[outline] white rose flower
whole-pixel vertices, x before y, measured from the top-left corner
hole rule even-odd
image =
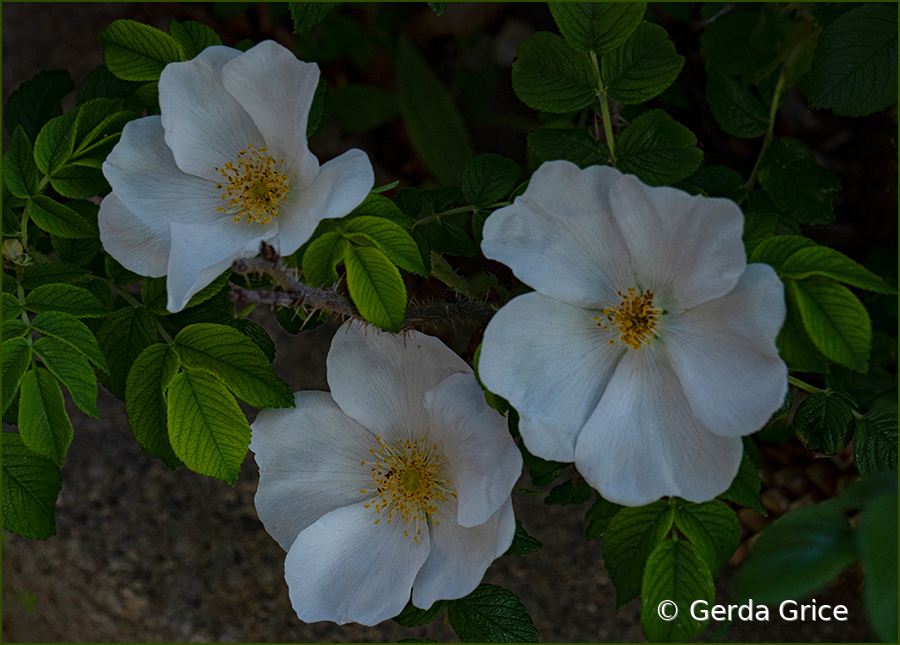
[[[506,427],[505,419],[485,403],[483,393],[466,363],[437,339],[414,331],[402,337],[347,322],[335,335],[327,360],[329,392],[302,391],[295,394],[296,408],[263,410],[252,425],[251,447],[261,472],[255,507],[266,529],[287,552],[285,574],[293,606],[301,620],[373,625],[399,614],[411,598],[416,607],[429,608],[436,600],[461,598],[475,589],[490,563],[510,546],[515,528],[510,492],[521,472],[521,457]]]
[[[353,149],[321,166],[306,144],[307,121],[319,77],[318,65],[299,61],[290,51],[272,41],[265,41],[245,52],[222,46],[209,47],[191,61],[168,64],[159,77],[160,116],[149,116],[126,124],[120,140],[103,164],[103,171],[113,190],[102,202],[99,214],[100,236],[106,250],[129,270],[151,277],[167,276],[168,310],[176,312],[236,259],[256,255],[263,239],[285,254],[291,254],[309,239],[321,219],[342,217],[363,201],[375,181],[371,164],[363,151]]]
[[[536,291],[516,297],[496,314],[485,330],[478,372],[487,389],[506,398],[520,412],[519,428],[527,449],[541,458],[574,463],[581,475],[608,500],[626,505],[644,505],[666,495],[698,502],[711,499],[727,490],[737,472],[743,451],[740,437],[759,430],[782,403],[787,389],[787,371],[774,342],[785,317],[783,286],[770,265],[747,264],[742,238],[743,216],[735,202],[690,195],[669,187],[650,187],[612,168],[595,166],[582,170],[567,161],[553,161],[538,167],[525,192],[512,205],[495,211],[485,222],[482,248],[485,256],[503,262]]]

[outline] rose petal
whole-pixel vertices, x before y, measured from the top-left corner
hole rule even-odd
[[[141,275],[153,277],[159,277],[166,274],[169,255],[169,236],[167,224],[162,220],[155,222],[142,220],[125,206],[117,194],[113,192],[106,196],[101,203],[98,215],[98,223],[101,240],[106,251],[120,262],[124,267]]]

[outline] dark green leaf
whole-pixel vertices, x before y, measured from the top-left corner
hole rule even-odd
[[[798,436],[810,450],[828,454],[834,454],[844,449],[850,441],[854,426],[854,419],[851,408],[841,397],[830,393],[812,393],[799,406],[794,417],[794,427]]]
[[[403,626],[408,627],[415,627],[427,624],[439,616],[447,607],[449,601],[443,600],[439,600],[427,609],[421,609],[409,602],[400,614],[393,618],[394,621]]]
[[[189,60],[194,58],[207,47],[222,45],[222,41],[210,27],[195,21],[187,21],[180,23],[173,19],[169,26],[169,33],[180,46],[183,52],[183,60]]]
[[[776,339],[776,344],[780,355],[787,364],[791,370],[804,372],[825,373],[830,370],[831,361],[822,354],[810,338],[804,327],[800,310],[792,289],[787,288],[785,292],[787,309],[785,321]]]
[[[99,419],[96,403],[97,395],[97,384],[95,375],[84,355],[69,344],[60,340],[50,337],[43,337],[35,342],[32,347],[35,354],[43,361],[44,365],[61,383],[65,385],[77,406],[85,413]]]
[[[741,534],[740,525],[736,513],[723,502],[717,499],[702,503],[683,502],[676,507],[674,520],[677,527],[697,549],[711,573],[715,575],[734,553],[740,543]]]
[[[760,21],[760,11],[739,6],[719,16],[707,26],[700,38],[700,48],[707,65],[731,76],[738,76],[755,68],[755,60],[749,55],[752,50],[751,41],[755,32],[759,37],[765,34],[765,28],[757,30],[757,25]]]
[[[428,2],[429,7],[434,11],[436,15],[440,16],[446,8],[451,2]]]
[[[28,331],[29,327],[20,319],[9,319],[11,320],[4,321],[2,327],[2,341],[5,342],[10,339],[21,337]]]
[[[520,520],[515,520],[515,533],[511,545],[503,555],[508,556],[516,556],[534,552],[542,548],[543,543],[527,533]]]
[[[22,309],[16,296],[11,293],[4,292],[2,295],[2,316],[4,321],[17,317],[21,313]]]
[[[162,460],[170,469],[175,470],[183,463],[176,455],[169,441],[167,419],[167,404],[164,393],[179,367],[179,360],[176,352],[167,344],[159,343],[147,346],[135,360],[126,380],[125,402],[129,425],[134,436],[144,451]]]
[[[124,400],[128,374],[135,360],[145,348],[157,340],[157,328],[155,318],[145,309],[126,307],[116,311],[107,318],[97,335],[99,347],[106,357],[109,367],[108,376],[100,375],[101,382],[118,398]]]
[[[711,197],[725,197],[737,201],[744,194],[744,179],[738,172],[726,166],[714,165],[712,166],[700,166],[687,180],[690,184],[702,189]]]
[[[77,239],[61,238],[51,234],[51,240],[53,248],[60,260],[78,266],[83,266],[89,263],[96,255],[100,251],[101,243],[99,237],[91,239]],[[69,202],[70,207],[76,202]]]
[[[70,314],[77,317],[103,317],[109,312],[88,289],[65,284],[55,283],[41,286],[30,292],[26,298],[25,306],[27,310],[36,312],[53,311],[58,311]]]
[[[885,642],[896,642],[898,637],[898,556],[897,537],[898,515],[898,497],[896,493],[880,497],[869,504],[860,517],[857,538],[858,549],[865,576],[863,594],[870,623],[880,639]],[[4,454],[4,467],[6,458]]]
[[[97,237],[99,232],[95,224],[67,205],[61,204],[44,195],[39,195],[32,198],[27,207],[27,214],[37,226],[58,238],[80,239]]]
[[[99,168],[88,167],[76,165],[66,165],[56,172],[51,179],[51,186],[61,195],[74,199],[86,199],[109,191],[108,183]]]
[[[747,85],[718,72],[710,68],[707,73],[706,98],[714,117],[721,128],[730,135],[742,138],[753,138],[763,135],[768,127],[768,110],[750,91]]]
[[[806,145],[795,139],[787,137],[780,137],[773,140],[760,164],[759,181],[765,191],[781,212],[789,216],[792,220],[802,224],[821,224],[829,222],[834,218],[832,194],[841,189],[841,181],[832,173],[818,164],[812,152]]]
[[[552,129],[548,128],[533,132],[527,136],[528,145],[542,162],[560,159],[571,161],[583,169],[589,166],[606,164],[609,158],[609,152],[606,144],[600,141],[595,141],[587,131],[582,129]]]
[[[450,255],[471,257],[477,253],[478,248],[458,223],[449,217],[440,217],[437,221],[413,230],[414,239],[417,231],[424,230],[427,238],[428,245],[432,251]]]
[[[589,522],[586,533],[586,540],[595,540],[605,533],[612,518],[625,507],[609,501],[597,494],[593,504],[585,515],[585,519]]]
[[[274,360],[276,351],[274,343],[266,331],[259,325],[252,321],[244,319],[236,319],[230,324],[253,341],[266,356],[270,362]]]
[[[42,174],[53,175],[60,170],[73,155],[75,138],[74,133],[74,128],[78,110],[74,110],[61,116],[53,118],[41,129],[35,140],[34,155],[36,166]]]
[[[528,470],[533,482],[537,486],[543,486],[547,485],[559,477],[562,473],[569,465],[565,463],[545,460],[535,456],[530,453],[525,449],[523,444],[520,444],[520,450],[522,451],[523,463]],[[512,412],[510,412],[510,424],[513,425],[513,419]],[[515,417],[515,424],[518,420],[517,414]]]
[[[55,377],[48,370],[37,367],[26,373],[22,379],[19,406],[18,425],[23,443],[30,449],[43,456],[51,458],[58,464],[62,464],[73,436],[73,430],[67,414],[61,389]]]
[[[63,262],[50,262],[43,264],[34,264],[26,269],[22,281],[23,289],[32,290],[45,284],[60,283],[74,284],[86,280],[89,272],[85,269]]]
[[[688,177],[700,166],[703,156],[702,150],[696,147],[697,140],[691,131],[676,121],[661,109],[654,109],[641,114],[623,131],[617,143],[618,169],[625,173],[633,173],[650,186],[659,186],[674,183]]]
[[[353,217],[365,215],[387,219],[401,226],[406,227],[414,221],[414,218],[409,216],[402,210],[390,199],[372,191],[360,205],[355,208],[347,217]],[[410,189],[416,195],[414,189]]]
[[[780,274],[784,277],[796,279],[801,279],[816,275],[827,277],[860,288],[879,293],[890,294],[896,294],[897,290],[887,284],[884,280],[843,254],[831,248],[815,245],[798,249],[785,259],[780,268]]]
[[[720,497],[751,509],[764,515],[768,515],[767,509],[762,505],[760,497],[761,482],[758,468],[745,448],[738,472],[730,487]]]
[[[602,58],[602,80],[609,96],[615,101],[625,104],[641,103],[649,100],[661,93],[674,82],[683,67],[685,59],[676,53],[675,47],[662,27],[649,23],[641,23],[624,44]]]
[[[218,295],[226,286],[231,275],[231,269],[229,268],[219,275],[209,284],[191,297],[187,304],[185,305],[185,309],[196,307]]]
[[[327,88],[327,84],[324,79],[320,79],[316,88],[307,121],[307,128],[306,135],[307,139],[311,138],[317,131],[321,123],[324,107]]]
[[[87,75],[80,85],[77,94],[77,104],[80,105],[95,98],[104,98],[123,99],[132,94],[138,86],[138,83],[126,81],[116,78],[104,64],[96,68]]]
[[[596,98],[597,82],[593,67],[587,55],[573,50],[560,36],[547,32],[537,32],[520,46],[512,70],[512,81],[515,94],[529,107],[555,113],[564,113],[579,110],[587,106]]]
[[[557,26],[569,45],[582,52],[593,51],[598,54],[606,54],[624,43],[641,22],[647,3],[643,2],[623,2],[609,3],[587,2],[550,2],[549,6]]]
[[[342,87],[335,87],[329,92],[326,102],[326,112],[336,118],[345,132],[358,133],[370,131],[400,116],[400,109],[396,93],[378,86],[357,84],[349,84]]]
[[[115,21],[98,35],[98,39],[103,46],[106,65],[111,72],[120,79],[132,81],[156,81],[167,64],[182,60],[181,49],[177,41],[167,34],[151,26],[131,20],[121,19]]]
[[[296,34],[308,31],[321,22],[322,22],[329,12],[340,3],[336,2],[289,2],[288,5],[294,26],[294,33]]]
[[[771,265],[781,276],[783,265],[794,253],[803,248],[816,246],[814,242],[808,238],[797,235],[780,235],[765,240],[758,245],[748,257],[748,262],[761,262]]]
[[[104,266],[107,277],[117,286],[125,286],[133,284],[141,280],[142,276],[131,271],[125,268],[117,261],[111,255],[107,255],[104,259]]]
[[[448,618],[452,628],[463,642],[537,642],[538,634],[525,607],[513,593],[501,587],[482,583],[469,596],[449,602]]]
[[[590,498],[591,488],[586,482],[582,482],[576,486],[571,479],[555,486],[544,499],[544,503],[550,505],[572,505],[583,504]]]
[[[418,275],[427,275],[418,247],[409,233],[401,226],[387,219],[369,216],[358,216],[349,220],[344,229],[344,235],[352,240],[358,235],[362,235],[369,240],[388,257],[388,259],[402,269]]]
[[[464,200],[469,204],[477,206],[488,206],[503,199],[515,188],[522,170],[516,162],[493,153],[485,153],[477,156],[466,164],[462,172],[461,187]]]
[[[363,318],[387,331],[399,332],[404,321],[406,308],[406,290],[399,271],[379,249],[371,247],[349,247],[344,258],[350,296]]]
[[[4,528],[19,535],[35,539],[46,539],[56,533],[55,520],[55,504],[61,488],[61,475],[59,467],[51,460],[26,448],[20,435],[12,432],[2,432],[2,447],[3,451],[2,468],[3,481],[2,496],[3,524]]]
[[[13,400],[23,378],[31,363],[31,344],[23,338],[16,337],[3,341],[2,346],[2,409],[4,413]]]
[[[14,130],[8,147],[3,157],[3,178],[11,193],[15,196],[25,198],[38,194],[39,177],[32,146],[21,125]]]
[[[873,474],[881,472],[896,472],[898,457],[898,428],[897,415],[888,413],[869,412],[858,422],[854,439],[854,456],[860,475],[865,478]]]
[[[74,89],[74,84],[68,72],[63,70],[42,71],[21,85],[9,98],[3,111],[3,118],[8,133],[12,136],[17,126],[21,125],[30,142],[34,142],[39,132],[48,121],[62,114],[62,98]]]
[[[102,370],[108,371],[107,363],[92,332],[85,324],[72,315],[63,312],[53,311],[48,311],[39,314],[32,321],[31,326],[42,334],[67,343],[82,353],[89,360]]]

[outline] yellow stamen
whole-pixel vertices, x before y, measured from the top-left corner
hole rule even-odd
[[[268,155],[265,147],[255,150],[252,144],[237,154],[237,166],[230,160],[221,168],[215,168],[226,181],[216,186],[224,191],[221,196],[226,205],[217,207],[216,211],[233,214],[235,224],[246,216],[248,223],[255,221],[261,224],[268,224],[273,217],[277,217],[279,203],[284,200],[289,190],[288,179],[286,175],[275,169],[276,159]],[[283,158],[277,165],[283,164]]]
[[[626,292],[618,291],[618,295],[622,297],[622,301],[618,307],[605,308],[602,312],[602,316],[593,317],[599,327],[608,330],[611,324],[620,330],[620,340],[635,350],[641,349],[644,342],[649,346],[652,340],[659,316],[663,310],[653,306],[653,292],[640,293],[633,287]],[[609,341],[610,346],[615,343],[615,338]]]

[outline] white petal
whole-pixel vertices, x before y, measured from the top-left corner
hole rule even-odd
[[[395,335],[353,322],[343,324],[334,336],[327,360],[327,376],[332,395],[344,412],[378,435],[383,435],[385,443],[391,444],[401,439],[421,439],[428,427],[429,419],[424,404],[426,392],[452,374],[459,373],[471,374],[472,370],[463,360],[436,338],[415,331],[402,335]]]
[[[621,343],[608,345],[614,335],[598,326],[593,317],[600,312],[579,308],[534,292],[515,297],[492,318],[485,331],[479,362],[479,377],[489,390],[507,399],[520,414],[519,428],[526,446],[532,454],[547,459],[570,462],[574,459],[576,437],[596,407],[617,363],[623,352]]]
[[[675,188],[646,186],[632,175],[623,175],[612,187],[609,198],[613,213],[626,240],[639,285],[654,292],[669,310],[680,311],[728,293],[736,284],[746,265],[746,256],[742,240],[743,216],[738,205],[727,199],[692,196]]]
[[[185,172],[214,181],[221,181],[221,174],[214,169],[237,159],[237,154],[251,144],[258,148],[265,146],[265,141],[252,119],[222,84],[221,71],[225,64],[243,53],[228,47],[214,46],[204,50],[195,58],[189,61],[168,64],[159,79],[159,100],[166,143],[172,150],[178,167]]]
[[[98,217],[100,236],[104,249],[126,268],[144,276],[159,277],[166,274],[169,254],[169,235],[166,223],[162,220],[156,222],[143,220],[126,207],[116,193],[112,192],[103,199],[100,206]]]
[[[399,614],[406,605],[417,573],[428,556],[430,549],[428,533],[423,530],[418,543],[402,534],[407,524],[401,522],[373,524],[373,511],[357,504],[332,511],[301,532],[289,550],[285,563],[285,577],[288,584],[292,604],[300,619],[306,622],[325,620],[340,623],[355,622],[371,626]]]
[[[742,453],[742,443],[740,437],[728,438],[713,434],[694,416],[678,379],[662,353],[651,347],[626,352],[595,411],[578,437],[575,454],[576,468],[605,499],[624,505],[635,506],[648,504],[663,496],[678,496],[694,502],[711,500],[728,488],[737,472]]]
[[[724,436],[739,436],[758,431],[783,402],[788,386],[786,365],[778,354],[775,339],[785,318],[785,304],[783,286],[772,267],[764,264],[750,264],[733,291],[722,297],[702,304],[685,312],[666,326],[663,346],[668,353],[695,415],[711,431]]]
[[[370,489],[373,482],[368,467],[362,464],[370,455],[369,449],[378,445],[371,433],[343,413],[327,392],[305,391],[295,393],[296,408],[262,410],[252,425],[252,438],[250,446],[259,467],[260,477],[255,503],[258,514],[268,533],[287,551],[301,531],[332,510],[370,499],[375,493],[359,491]]]
[[[415,606],[426,609],[439,600],[460,598],[469,594],[477,587],[493,560],[508,549],[515,531],[515,524],[511,499],[508,495],[502,505],[487,521],[477,526],[466,528],[454,522],[455,510],[452,503],[440,507],[434,518],[440,523],[431,527],[431,551],[428,558],[418,573],[412,588],[412,601]]]
[[[494,211],[485,223],[481,248],[485,256],[509,265],[517,277],[541,293],[577,305],[595,308],[618,305],[617,291],[632,285],[634,281],[626,246],[611,211],[608,195],[610,188],[621,175],[617,170],[604,166],[593,166],[582,170],[568,161],[544,162],[533,175],[525,192],[512,205]]]
[[[292,186],[278,216],[280,229],[277,241],[281,253],[286,255],[294,252],[311,237],[320,221],[327,218],[340,218],[349,213],[365,199],[374,184],[374,172],[368,157],[362,150],[353,149],[326,163],[321,167],[315,181],[305,188],[296,189]]]
[[[213,182],[182,172],[176,164],[172,152],[165,142],[161,118],[156,115],[126,123],[120,140],[104,162],[103,171],[117,195],[129,209],[165,238],[165,245],[169,245],[167,222],[176,219],[182,222],[212,222],[222,217],[215,209],[222,204],[221,193]]]
[[[484,394],[473,375],[465,374],[453,374],[425,393],[425,406],[429,413],[431,430],[430,438],[440,446],[441,459],[448,462],[451,481],[450,486],[458,494],[459,514],[454,523],[469,527],[481,524],[494,514],[508,498],[522,471],[522,457],[507,428],[507,420],[485,402]]]
[[[262,225],[243,221],[236,223],[228,216],[213,224],[189,224],[178,222],[169,222],[171,245],[167,274],[168,311],[179,312],[193,295],[209,284],[238,258],[254,257],[258,254],[260,242],[268,239],[277,233],[277,224]]]
[[[308,117],[319,78],[319,69],[316,64],[301,62],[289,50],[269,39],[260,43],[224,65],[221,73],[224,86],[250,116],[266,141],[270,156],[285,160],[284,170],[297,181],[297,189],[306,186],[314,179],[318,171],[318,160],[308,149],[306,135]]]

